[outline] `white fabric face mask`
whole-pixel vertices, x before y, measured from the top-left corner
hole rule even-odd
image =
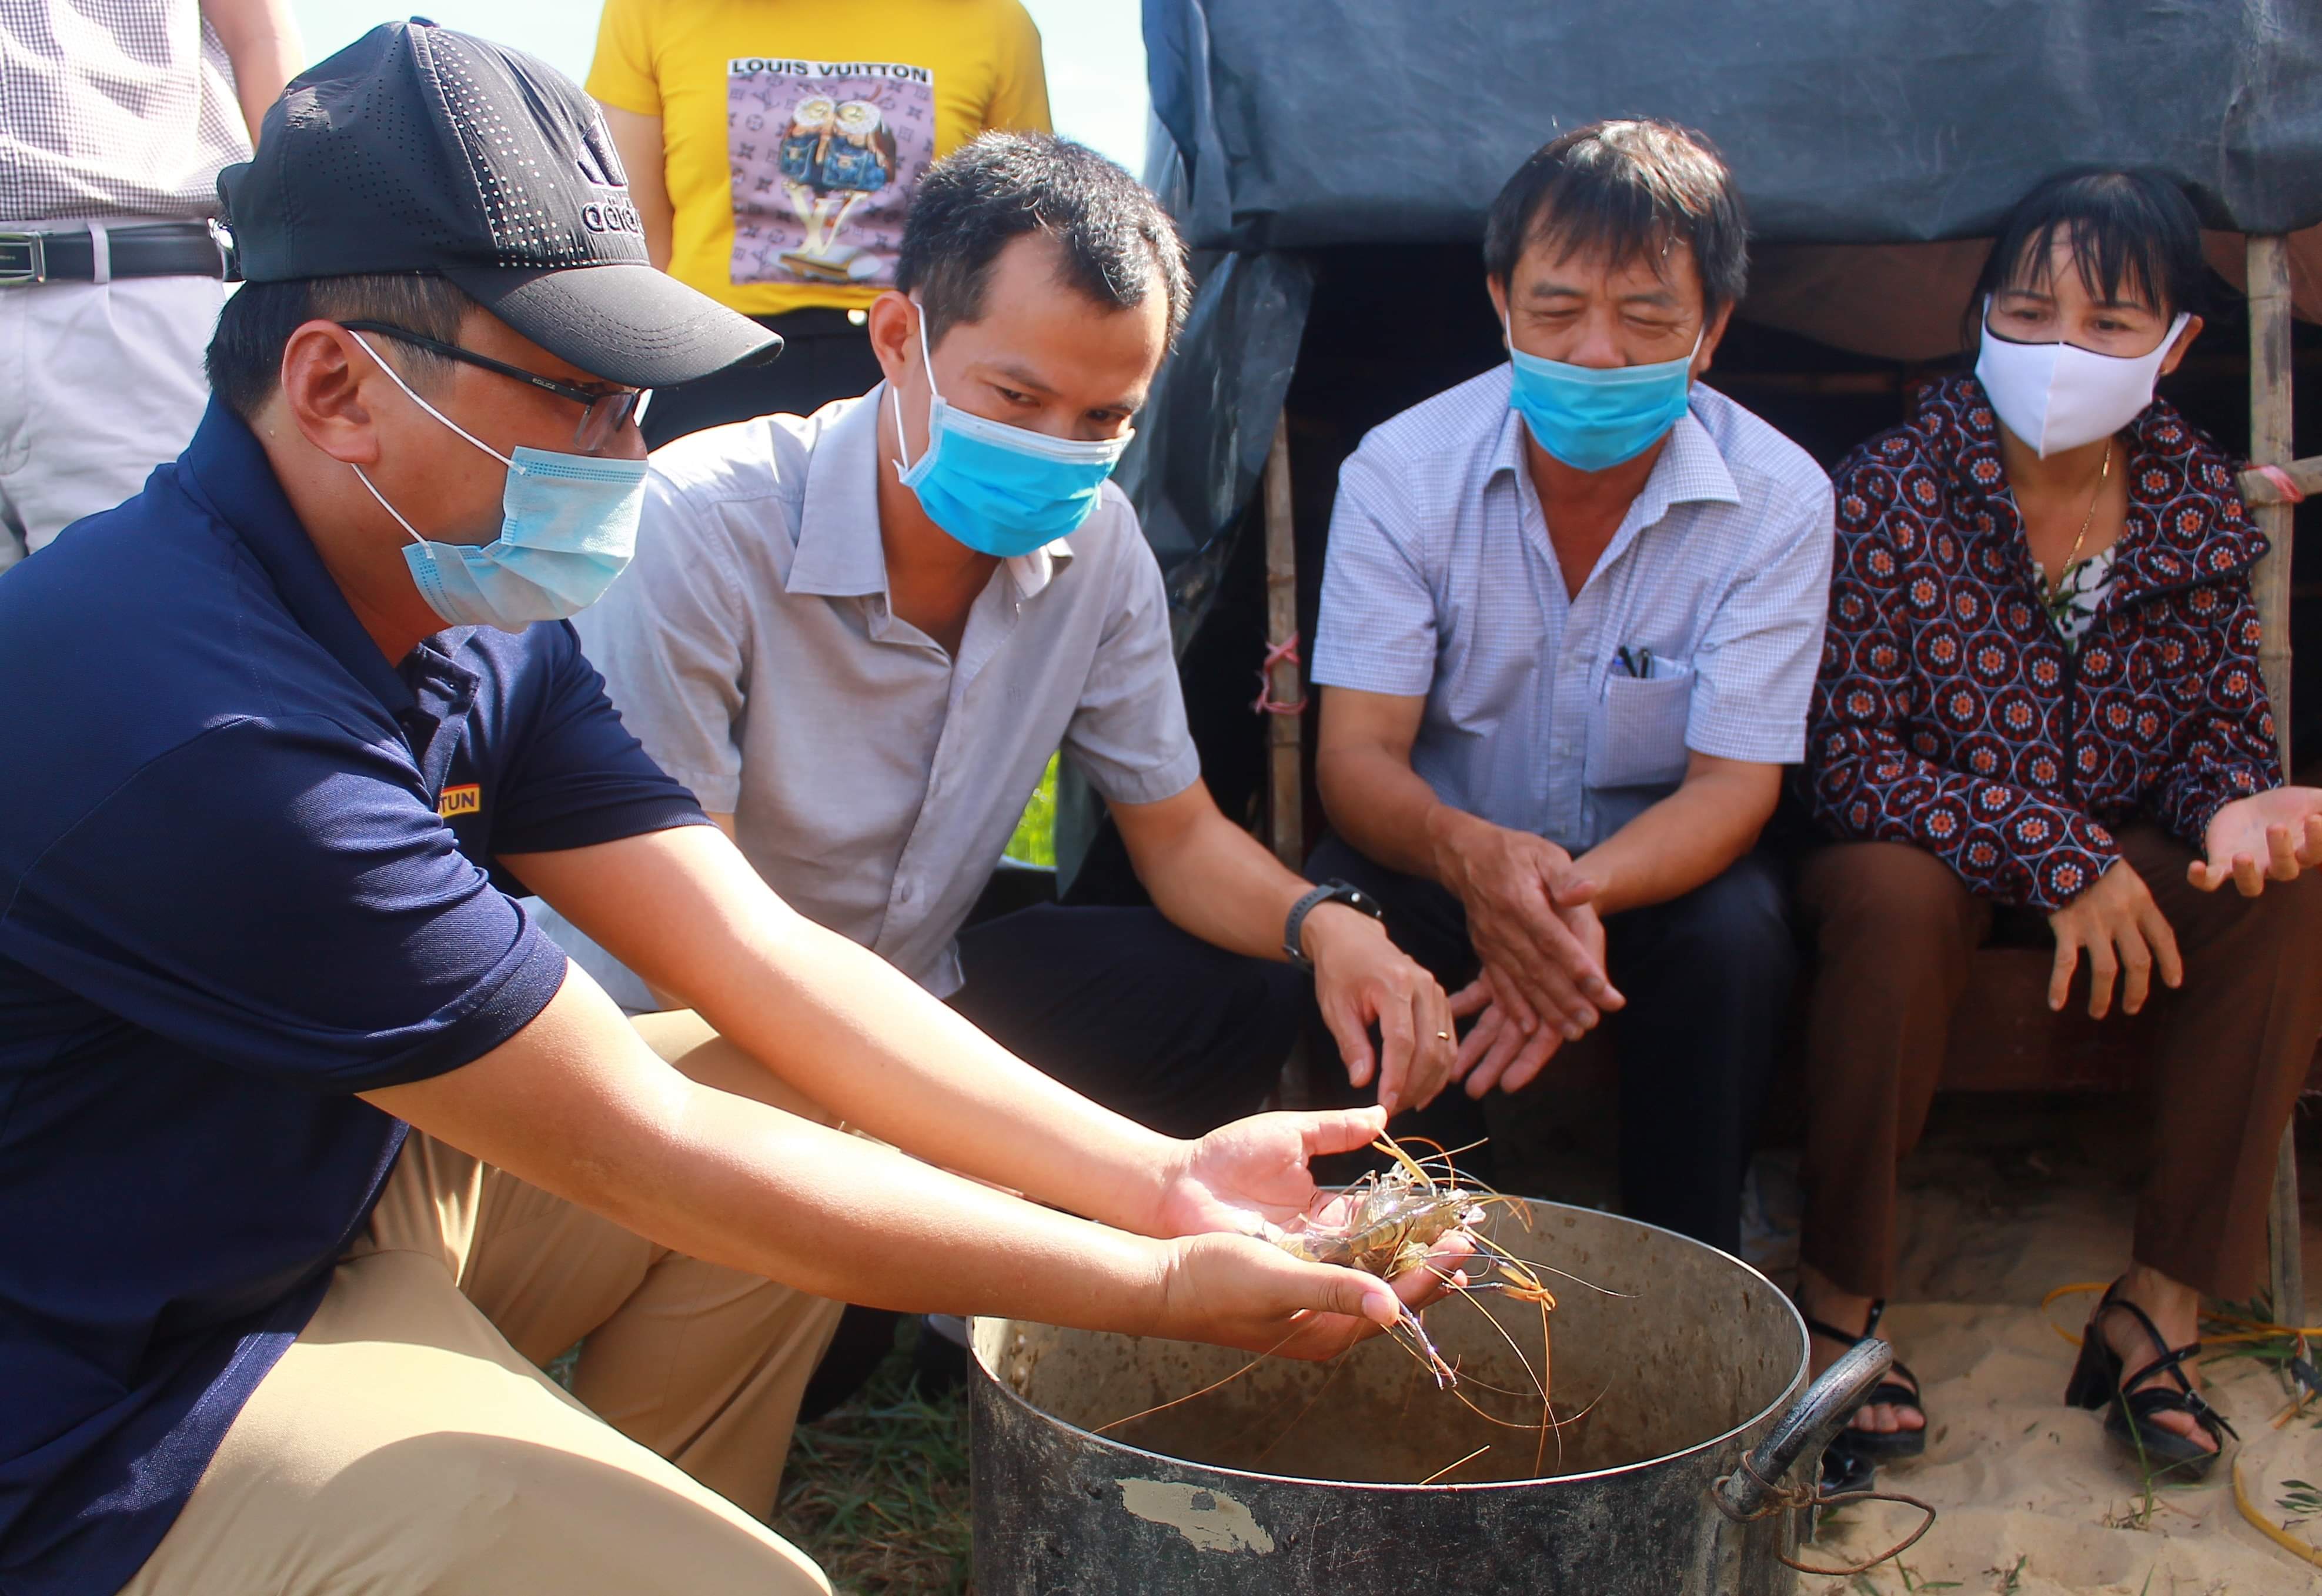
[[[2100,354],[2067,343],[2023,344],[2003,338],[1988,329],[1989,302],[1987,298],[1976,374],[2002,424],[2043,457],[2088,445],[2122,429],[2151,403],[2161,364],[2190,319],[2189,313],[2180,313],[2161,342],[2145,356],[2126,357]]]

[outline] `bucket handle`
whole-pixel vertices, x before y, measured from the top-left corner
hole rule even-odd
[[[1785,1564],[1809,1573],[1842,1575],[1862,1572],[1905,1552],[1933,1526],[1935,1509],[1914,1498],[1868,1491],[1820,1499],[1815,1483],[1789,1487],[1779,1482],[1802,1456],[1819,1454],[1888,1375],[1893,1364],[1893,1348],[1880,1339],[1864,1338],[1813,1382],[1732,1473],[1720,1477],[1711,1487],[1712,1500],[1723,1515],[1740,1524],[1803,1507],[1874,1500],[1897,1501],[1922,1510],[1924,1519],[1906,1539],[1879,1556],[1845,1569],[1812,1568],[1782,1555]]]

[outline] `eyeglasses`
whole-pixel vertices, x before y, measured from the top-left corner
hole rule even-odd
[[[577,453],[595,454],[610,445],[625,426],[633,420],[641,425],[653,392],[651,389],[619,389],[609,391],[590,390],[546,377],[458,346],[383,322],[359,320],[337,324],[350,331],[372,333],[393,338],[451,360],[469,364],[524,382],[584,407],[572,445]]]

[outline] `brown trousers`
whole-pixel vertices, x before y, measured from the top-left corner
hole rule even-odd
[[[417,1132],[412,1133],[362,1238],[343,1257],[317,1314],[243,1406],[177,1521],[121,1596],[244,1596],[250,1592],[361,1591],[367,1596],[483,1596],[547,1591],[580,1596],[827,1596],[830,1587],[809,1557],[767,1528],[801,1390],[836,1326],[842,1305],[672,1252]],[[775,1101],[783,1096],[766,1073],[688,1012],[641,1018],[644,1039],[686,1073]],[[539,1369],[585,1335],[571,1397]]]
[[[2135,1260],[2215,1297],[2245,1298],[2259,1277],[2277,1148],[2322,1032],[2322,879],[2269,882],[2259,898],[2198,891],[2185,879],[2191,851],[2155,827],[2140,823],[2121,834],[2122,848],[2173,929],[2185,966],[2185,986],[2171,992],[2154,975],[2152,996],[2135,1017],[2115,1006],[2105,1023],[2142,1035],[2151,1056],[2153,1153],[2136,1210]],[[1844,842],[1820,849],[1802,867],[1796,903],[1820,950],[1809,1009],[1803,1258],[1843,1289],[1879,1298],[1893,1290],[1897,1162],[1918,1141],[1944,1059],[1951,1018],[1967,984],[1971,955],[1990,935],[1994,909],[1939,859],[1906,844]],[[2084,954],[2070,1001],[2085,1007],[2089,979]]]

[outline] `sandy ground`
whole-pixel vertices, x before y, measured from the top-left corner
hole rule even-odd
[[[2102,1415],[2068,1408],[2061,1400],[2075,1351],[2040,1315],[2041,1298],[2060,1284],[2108,1279],[2126,1262],[2135,1176],[2116,1150],[2142,1145],[2142,1123],[2133,1098],[1940,1098],[1926,1143],[1905,1167],[1904,1282],[1887,1318],[1890,1335],[1924,1381],[1933,1433],[1924,1459],[1882,1472],[1880,1485],[1922,1498],[1939,1509],[1936,1527],[1904,1557],[1859,1579],[1801,1579],[1805,1596],[1942,1590],[2041,1596],[2067,1591],[2177,1596],[2322,1592],[2322,1573],[2268,1542],[2236,1512],[2225,1463],[2202,1485],[2150,1491],[2102,1434]],[[2208,1366],[2211,1399],[2243,1432],[2242,1471],[2253,1501],[2281,1525],[2285,1479],[2322,1481],[2322,1408],[2278,1430],[2269,1425],[2286,1401],[2277,1378],[2243,1359]],[[1581,1201],[1604,1193],[1603,1163],[1551,1133],[1495,1123],[1501,1148],[1559,1169],[1551,1195]],[[1875,1553],[1917,1518],[1905,1509],[1874,1505],[1846,1509],[1805,1560],[1847,1561]],[[1778,1153],[1760,1160],[1766,1218],[1748,1250],[1785,1287],[1795,1247],[1783,1225],[1795,1212]],[[2322,1162],[2310,1141],[2302,1162],[2308,1325],[2322,1321]],[[2095,1299],[2078,1296],[2054,1304],[2053,1323],[2076,1333]],[[2322,1516],[2290,1530],[2322,1546]]]

